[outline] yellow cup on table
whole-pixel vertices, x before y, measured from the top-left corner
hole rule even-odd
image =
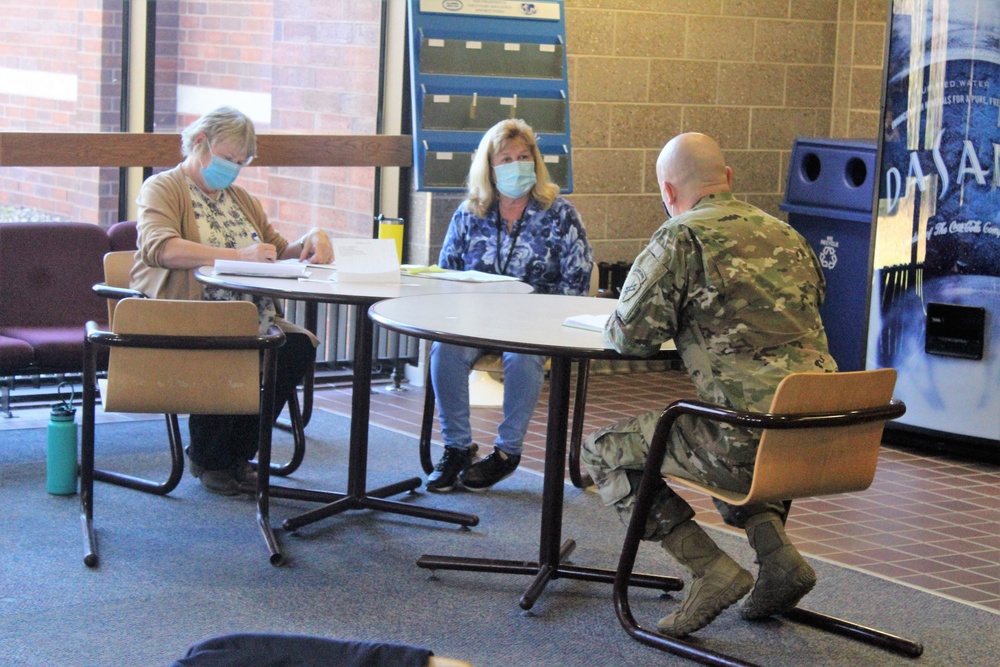
[[[402,264],[403,234],[404,229],[403,220],[398,218],[384,218],[379,215],[378,236],[381,239],[393,239],[395,243],[398,261]]]

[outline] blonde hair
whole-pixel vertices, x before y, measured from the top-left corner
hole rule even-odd
[[[182,156],[187,157],[195,151],[195,138],[203,132],[207,137],[206,147],[218,141],[231,141],[241,147],[248,158],[256,156],[256,137],[255,130],[252,120],[240,111],[232,107],[226,106],[221,106],[203,115],[182,131]]]
[[[491,164],[492,157],[502,150],[512,141],[518,139],[522,139],[533,155],[537,183],[532,188],[532,196],[544,209],[548,209],[558,197],[560,189],[558,185],[552,182],[539,150],[534,132],[526,122],[520,119],[507,119],[496,124],[485,133],[473,157],[467,179],[467,198],[463,203],[465,208],[479,217],[485,216],[499,195],[496,187]]]

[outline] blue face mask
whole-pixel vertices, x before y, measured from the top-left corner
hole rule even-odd
[[[518,161],[495,166],[496,187],[501,194],[514,199],[521,197],[531,189],[537,181],[534,163],[533,161]]]
[[[221,190],[230,186],[239,174],[242,167],[238,164],[212,154],[212,158],[208,167],[201,169],[201,174],[207,186],[214,190]]]

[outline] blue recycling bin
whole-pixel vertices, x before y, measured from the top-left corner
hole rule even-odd
[[[784,201],[779,207],[788,214],[788,223],[807,239],[819,259],[827,284],[826,298],[821,313],[832,354],[843,372],[864,369],[866,309],[868,293],[874,185],[876,178],[876,141],[809,138],[797,138],[793,144]]]

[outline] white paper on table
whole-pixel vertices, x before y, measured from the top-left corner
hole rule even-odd
[[[483,283],[498,282],[517,281],[520,279],[510,276],[493,274],[485,272],[471,270],[467,271],[439,270],[416,273],[419,277],[463,282],[470,282]]]
[[[257,262],[233,260],[220,260],[216,259],[214,265],[214,274],[218,275],[222,274],[279,278],[292,278],[307,277],[311,275],[306,265],[295,260],[291,262],[286,261],[276,262]]]
[[[591,314],[581,314],[567,317],[564,321],[564,326],[598,332],[603,332],[605,324],[610,316],[609,314],[603,314],[599,315]]]
[[[336,266],[336,274],[330,279],[342,283],[383,283],[398,284],[400,280],[400,268],[395,241],[391,239],[336,239],[332,241]]]
[[[563,322],[563,326],[585,330],[599,333],[603,333],[605,324],[611,315],[582,314],[567,317]],[[676,351],[676,345],[673,338],[661,344],[660,351]]]

